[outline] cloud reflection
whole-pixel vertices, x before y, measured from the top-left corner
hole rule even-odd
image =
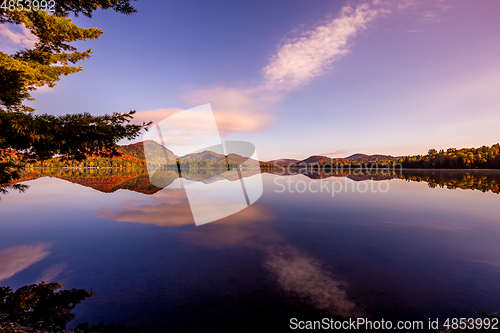
[[[142,200],[127,200],[123,202],[116,208],[107,207],[97,211],[96,216],[105,218],[120,222],[130,222],[155,225],[163,227],[177,227],[187,225],[194,225],[194,221],[190,206],[184,189],[165,189],[145,198]],[[229,217],[213,222],[214,224],[228,226],[235,225],[239,228],[233,230],[238,234],[242,233],[241,227],[248,226],[254,222],[262,221],[267,222],[272,220],[275,216],[271,210],[265,205],[257,203]],[[198,235],[205,234],[202,238],[210,239],[219,237],[220,233],[225,233],[228,229],[222,230],[209,228],[198,229],[193,235]],[[242,239],[246,236],[235,236],[225,235],[229,237],[221,243],[225,246],[231,246],[237,243],[231,239]],[[225,203],[216,201],[212,202],[214,207],[219,207]]]
[[[165,227],[178,227],[180,226],[194,224],[194,220],[192,215],[190,206],[185,193],[185,189],[164,189],[151,196],[144,198],[144,200],[125,200],[116,210],[108,207],[98,210],[96,216],[106,218],[119,222],[129,222],[149,224]]]
[[[219,248],[231,247],[235,246],[258,247],[262,243],[270,243],[278,241],[278,236],[266,228],[266,223],[270,222],[276,218],[275,214],[269,206],[261,203],[256,203],[231,216],[213,222],[201,228],[195,228],[184,233],[184,237],[189,241],[198,245]]]
[[[0,281],[6,280],[19,272],[40,261],[49,255],[51,253],[46,249],[50,248],[48,244],[38,244],[36,245],[22,245],[5,249],[0,251]]]
[[[60,263],[49,267],[49,268],[43,271],[40,277],[37,281],[37,283],[44,282],[48,283],[50,282],[54,282],[59,275],[64,271],[66,267],[66,263]]]
[[[276,280],[282,289],[286,292],[300,296],[313,306],[319,309],[328,311],[337,316],[350,317],[361,316],[361,312],[353,301],[348,298],[346,290],[346,283],[324,268],[320,261],[286,244],[286,240],[270,227],[270,222],[276,219],[276,215],[268,205],[258,202],[235,214],[203,226],[195,227],[189,204],[184,190],[176,189],[165,189],[142,200],[126,201],[116,209],[108,208],[99,211],[98,216],[107,218],[120,222],[132,222],[149,224],[166,227],[176,227],[186,225],[194,226],[183,231],[181,237],[193,244],[217,249],[240,246],[256,249],[262,252],[266,258],[262,264]]]
[[[311,303],[319,309],[327,310],[336,315],[343,317],[357,317],[363,314],[356,307],[355,303],[348,299],[345,287],[345,282],[335,278],[332,273],[322,267],[322,264],[317,260],[307,255],[292,247],[287,246],[281,248],[277,247],[270,252],[264,266],[274,274],[278,282],[285,291],[292,293],[305,298]]]
[[[320,261],[287,244],[285,239],[275,231],[270,228],[268,223],[256,223],[260,222],[270,222],[277,217],[267,205],[258,203],[228,218],[219,220],[201,228],[196,228],[183,234],[196,245],[207,246],[214,248],[244,246],[262,251],[266,258],[263,265],[277,281],[281,288],[286,292],[300,296],[313,306],[319,309],[328,311],[335,315],[345,317],[354,317],[363,315],[361,311],[352,300],[348,298],[346,289],[347,283],[336,277],[329,270],[325,269]]]

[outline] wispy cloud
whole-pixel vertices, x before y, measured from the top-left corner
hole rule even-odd
[[[359,31],[365,29],[368,22],[374,19],[381,10],[370,9],[369,5],[365,3],[354,8],[346,5],[342,10],[339,17],[332,20],[326,24],[322,25],[311,31],[304,32],[303,36],[289,40],[278,48],[278,52],[272,56],[269,65],[263,69],[265,77],[265,86],[270,89],[287,90],[294,89],[300,85],[308,83],[311,79],[325,73],[334,61],[349,53],[349,43]]]
[[[277,52],[270,59],[268,65],[262,69],[263,75],[261,83],[250,87],[226,87],[220,86],[192,91],[182,96],[185,101],[194,106],[207,103],[211,104],[222,135],[233,132],[254,132],[267,130],[275,119],[271,112],[272,106],[284,98],[286,92],[307,83],[312,79],[327,72],[333,62],[339,59],[350,51],[350,44],[358,32],[366,28],[366,24],[374,18],[378,13],[385,12],[385,9],[370,9],[369,4],[361,4],[356,7],[345,6],[338,17],[318,26],[314,30],[304,31],[298,37],[289,39],[284,43],[277,46]]]
[[[316,77],[326,74],[332,68],[334,64],[353,50],[354,40],[360,33],[369,27],[369,23],[379,17],[385,17],[389,14],[417,15],[422,23],[440,20],[439,14],[449,8],[445,0],[438,0],[432,4],[421,0],[370,0],[354,6],[348,5],[343,7],[335,18],[329,19],[309,30],[297,29],[293,31],[295,37],[289,38],[276,46],[276,52],[270,56],[268,64],[262,68],[262,78],[260,83],[250,86],[241,86],[229,87],[219,86],[194,90],[183,95],[182,99],[190,105],[195,106],[210,103],[214,111],[221,135],[237,132],[257,132],[267,130],[276,119],[273,115],[273,106],[284,98],[290,91],[307,84]],[[137,114],[136,119],[152,120],[159,119],[149,111]],[[164,118],[175,109],[161,109],[153,111]],[[412,29],[416,32],[421,30]]]
[[[47,244],[38,244],[36,245],[22,245],[5,249],[0,251],[0,281],[8,279],[17,273],[40,261],[49,255],[51,251],[48,251],[49,245]]]
[[[346,155],[349,151],[345,149],[340,149],[327,153],[321,154],[319,155],[333,156],[338,157],[340,155]]]
[[[35,44],[39,39],[34,35],[23,25],[17,27],[11,24],[0,24],[0,47],[2,52],[11,53],[20,48],[33,48]]]
[[[426,24],[442,22],[444,19],[442,14],[453,7],[454,0],[436,0],[432,1],[420,0],[373,0],[373,5],[380,8],[385,8],[397,15],[399,14],[410,15],[417,18],[418,22]]]

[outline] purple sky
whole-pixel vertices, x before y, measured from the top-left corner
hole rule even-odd
[[[43,88],[33,95],[37,100],[29,103],[40,113],[58,114],[84,112],[99,114],[136,109],[140,120],[157,119],[181,110],[210,102],[225,139],[247,140],[255,144],[261,159],[286,158],[304,158],[310,155],[341,157],[360,152],[399,155],[426,153],[429,148],[470,147],[499,143],[500,105],[500,38],[500,1],[424,1],[412,0],[390,1],[259,1],[139,1],[134,3],[138,10],[137,14],[126,16],[109,11],[98,12],[92,19],[74,18],[75,23],[85,27],[96,26],[105,30],[100,40],[75,43],[80,49],[93,47],[93,58],[81,63],[84,72],[64,77],[54,89]],[[0,29],[0,50],[9,53],[32,44],[33,40],[21,29],[3,25]]]

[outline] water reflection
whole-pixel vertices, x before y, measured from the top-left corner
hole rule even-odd
[[[498,197],[492,193],[484,194],[477,190],[492,192],[499,173],[492,171],[404,171],[403,175],[382,175],[366,174],[329,176],[319,173],[285,177],[308,182],[321,178],[348,176],[358,181],[389,180],[391,190],[383,195],[368,193],[363,195],[350,191],[334,197],[320,193],[277,193],[273,190],[275,174],[264,174],[266,192],[259,201],[234,215],[200,227],[195,227],[185,191],[179,187],[179,179],[165,175],[166,188],[160,189],[137,183],[145,175],[141,170],[118,172],[97,169],[90,173],[77,171],[52,173],[67,181],[47,178],[29,182],[32,188],[27,194],[11,194],[0,202],[4,220],[0,224],[0,276],[6,284],[25,284],[56,276],[67,281],[69,286],[95,288],[98,294],[79,314],[79,321],[103,321],[114,317],[114,322],[147,327],[151,323],[172,325],[180,331],[196,322],[208,331],[231,316],[238,325],[254,317],[260,319],[264,317],[257,309],[285,314],[287,318],[274,321],[278,327],[286,326],[291,313],[325,316],[412,319],[474,315],[471,309],[493,311],[500,307],[498,238],[500,234]],[[455,189],[476,189],[476,191],[447,191],[438,184]],[[51,248],[25,249],[41,244],[54,244]],[[215,180],[212,184],[233,181],[228,178]],[[114,185],[106,186],[106,177]]]
[[[427,182],[430,188],[434,188],[438,187],[450,189],[455,189],[478,190],[484,192],[500,193],[500,170],[436,170],[414,169],[369,171],[362,169],[356,169],[349,171],[337,172],[333,170],[329,172],[320,170],[309,170],[306,172],[299,172],[299,170],[288,170],[274,170],[266,171],[272,174],[283,176],[304,175],[311,179],[315,179],[340,178],[345,177],[355,181],[371,180],[376,181],[395,179],[401,179],[413,182]]]
[[[497,170],[470,170],[466,171],[442,170],[434,170],[430,171],[424,170],[414,170],[410,171],[406,171],[397,178],[418,182],[427,182],[430,188],[438,187],[450,189],[457,189],[478,190],[482,192],[492,192],[498,194],[500,193],[500,172]]]
[[[21,245],[4,249],[0,251],[0,282],[9,278],[21,271],[47,257],[50,253],[49,249],[50,245],[46,244],[38,244],[34,245]]]
[[[306,255],[297,249],[290,246],[284,246],[282,247],[277,247],[268,253],[265,263],[265,267],[274,274],[278,282],[285,291],[294,293],[303,298],[317,308],[322,310],[326,310],[334,315],[346,318],[351,317],[360,317],[364,314],[358,309],[354,301],[348,297],[346,290],[348,286],[346,282],[335,277],[333,273],[325,269],[321,261],[313,257]]]
[[[23,172],[20,179],[16,181],[20,183],[44,177],[59,178],[73,183],[92,188],[98,191],[106,193],[112,193],[120,189],[124,189],[146,194],[152,194],[158,192],[161,188],[154,186],[150,183],[148,174],[146,169],[126,169],[104,168],[82,169],[76,168],[51,168],[47,169],[41,168],[35,169],[28,169]],[[177,177],[171,177],[170,183]]]
[[[335,276],[332,272],[324,268],[321,261],[288,244],[285,239],[267,224],[278,218],[270,206],[263,203],[257,203],[231,216],[214,222],[201,228],[191,229],[183,233],[182,238],[193,244],[219,250],[234,247],[243,247],[260,251],[265,259],[261,264],[276,281],[283,291],[299,297],[312,306],[329,312],[336,316],[347,317],[362,314],[353,301],[349,299],[346,290],[348,284]],[[154,195],[152,200],[145,199],[141,201],[126,201],[117,209],[102,209],[97,212],[97,216],[107,218],[121,222],[134,222],[150,224],[165,227],[175,227],[194,224],[187,199],[183,190],[164,189]]]
[[[195,223],[185,194],[185,190],[181,189],[165,189],[150,197],[140,198],[136,198],[132,200],[125,200],[116,207],[105,207],[96,211],[96,216],[110,219],[119,222],[130,222],[148,224],[167,227],[168,226],[173,227],[185,225],[191,225]]]
[[[432,170],[416,169],[368,171],[360,169],[342,172],[314,170],[303,172],[298,170],[274,169],[263,172],[281,176],[303,175],[311,179],[341,178],[346,177],[355,181],[371,180],[376,181],[395,179],[401,179],[412,182],[427,182],[430,188],[438,188],[476,190],[500,194],[500,170]],[[146,169],[115,169],[111,168],[89,169],[66,168],[56,169],[40,169],[27,169],[18,181],[19,183],[44,177],[54,177],[95,189],[102,192],[109,193],[122,189],[148,194],[154,194],[163,188],[175,186],[174,181],[179,178],[178,170],[169,169],[156,171],[153,175],[155,186],[151,183]],[[207,184],[228,180],[232,182],[240,180],[239,174],[235,169],[228,172],[210,169],[206,170],[187,169],[181,176],[187,180]],[[240,170],[243,179],[259,174],[260,170],[253,168]]]

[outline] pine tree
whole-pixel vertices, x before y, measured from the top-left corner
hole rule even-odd
[[[34,109],[22,104],[26,100],[34,100],[29,93],[44,85],[53,87],[62,75],[68,75],[81,71],[82,67],[74,64],[90,57],[92,53],[91,49],[79,51],[69,43],[99,38],[104,31],[97,28],[80,28],[72,22],[71,15],[84,15],[90,17],[96,9],[111,9],[127,15],[136,11],[130,4],[130,0],[56,0],[53,13],[42,10],[10,10],[6,8],[0,8],[0,24],[13,24],[24,25],[38,40],[32,49],[25,49],[9,55],[0,51],[0,192],[15,180],[21,167],[20,161],[45,159],[57,155],[70,159],[83,160],[89,155],[108,156],[119,156],[116,143],[123,138],[134,139],[143,128],[147,127],[149,123],[139,125],[129,124],[135,111],[93,117],[90,113],[55,116],[47,114],[33,115]]]

